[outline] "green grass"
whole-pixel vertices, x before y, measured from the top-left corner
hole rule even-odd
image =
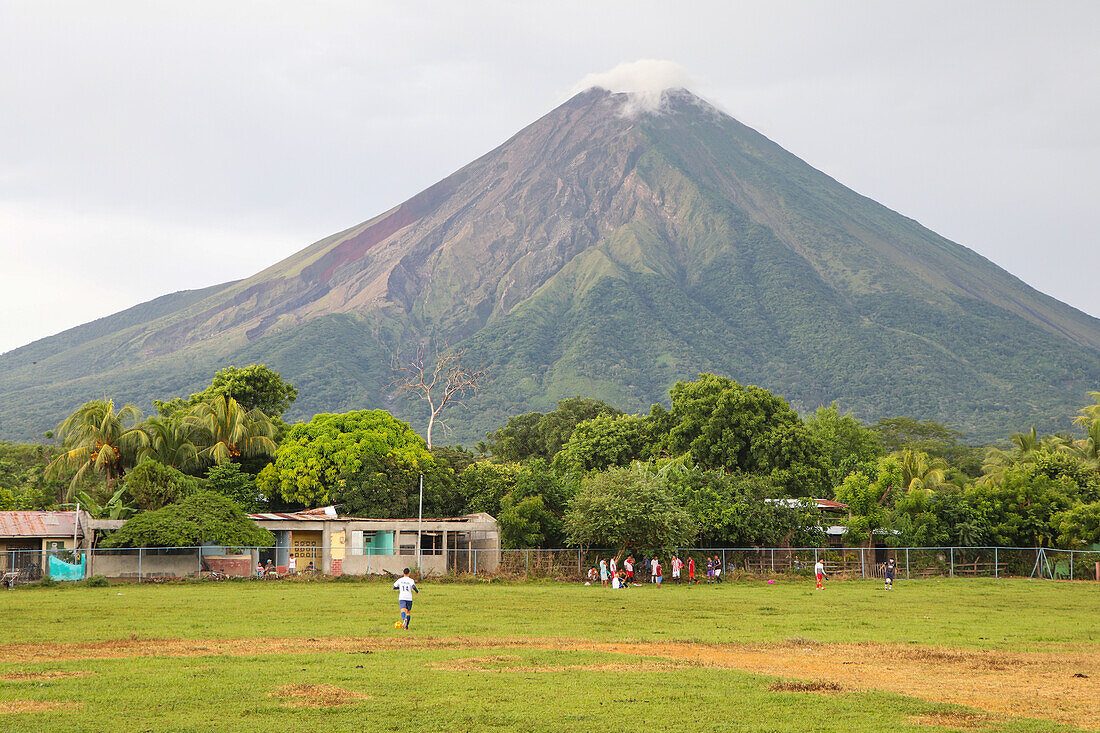
[[[825,695],[768,691],[775,678],[734,670],[685,665],[565,646],[559,649],[403,649],[381,646],[369,653],[340,651],[232,656],[150,657],[0,664],[0,673],[80,670],[89,676],[46,680],[0,680],[0,707],[12,700],[81,703],[81,709],[0,715],[0,730],[177,731],[368,730],[527,730],[930,731],[910,718],[958,708],[885,692],[864,691]],[[903,582],[890,594],[870,582],[835,582],[817,594],[809,582],[729,583],[719,586],[640,588],[621,591],[554,583],[425,584],[416,604],[411,640],[454,637],[559,638],[599,641],[772,642],[798,637],[823,642],[873,641],[1016,651],[1061,648],[1096,649],[1100,584],[1005,580]],[[0,594],[3,610],[0,644],[103,641],[109,639],[394,637],[395,596],[386,583],[247,583],[189,585],[37,588]],[[289,708],[270,693],[289,684],[328,684],[370,697],[333,708]],[[1046,721],[1020,719],[990,722],[982,731],[1074,730]],[[472,668],[446,669],[447,663],[474,657],[488,658]]]

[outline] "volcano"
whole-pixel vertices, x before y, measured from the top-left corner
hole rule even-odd
[[[549,408],[563,396],[593,395],[628,411],[648,410],[677,381],[707,370],[774,390],[802,411],[835,401],[865,420],[901,415],[953,423],[975,438],[995,437],[1032,424],[1045,430],[1066,427],[1088,390],[1100,386],[1100,321],[1035,290],[979,255],[845,187],[686,90],[666,90],[652,110],[631,103],[630,95],[592,88],[575,96],[487,154],[391,210],[321,241],[245,280],[166,296],[0,355],[0,435],[13,440],[39,436],[83,402],[105,394],[141,405],[197,391],[224,365],[264,362],[298,386],[300,396],[288,418],[307,418],[315,413],[383,407],[421,427],[419,405],[403,402],[389,390],[392,360],[419,346],[461,348],[468,363],[488,370],[488,387],[450,417],[451,441],[472,442],[516,413]]]

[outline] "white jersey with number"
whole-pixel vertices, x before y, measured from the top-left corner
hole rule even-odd
[[[814,570],[815,574],[819,574],[824,575],[824,567],[823,562],[819,561],[814,565]]]
[[[414,591],[418,592],[415,582],[412,578],[405,576],[395,581],[393,588],[399,590],[399,601],[412,601]]]

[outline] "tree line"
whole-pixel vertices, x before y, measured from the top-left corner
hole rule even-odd
[[[672,386],[668,408],[656,404],[648,414],[625,414],[598,398],[563,398],[552,411],[517,414],[475,446],[428,446],[412,427],[380,409],[316,415],[309,421],[288,425],[280,417],[297,396],[296,389],[263,364],[220,370],[205,391],[153,405],[157,414],[144,418],[132,404],[116,409],[110,398],[87,403],[62,422],[52,436],[57,446],[0,446],[0,508],[35,508],[74,503],[102,516],[134,519],[107,540],[114,544],[173,545],[230,536],[240,544],[270,544],[270,535],[243,530],[244,511],[288,511],[336,503],[342,515],[389,518],[415,515],[419,477],[424,476],[424,514],[443,517],[485,511],[498,519],[505,547],[817,546],[825,539],[811,497],[834,499],[850,506],[845,543],[941,546],[1007,545],[1081,548],[1100,542],[1100,391],[1076,418],[1083,434],[1015,433],[1001,445],[968,446],[950,426],[901,416],[866,425],[833,404],[804,417],[770,391],[709,373]]]

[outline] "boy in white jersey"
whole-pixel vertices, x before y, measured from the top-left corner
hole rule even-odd
[[[823,589],[823,580],[825,577],[825,571],[823,562],[819,559],[815,564],[814,569],[816,584],[815,590]]]
[[[402,620],[399,627],[408,630],[411,618],[411,611],[413,599],[413,593],[419,592],[413,579],[409,577],[410,569],[406,567],[403,571],[403,577],[398,579],[393,586],[394,589],[399,591],[399,607]]]

